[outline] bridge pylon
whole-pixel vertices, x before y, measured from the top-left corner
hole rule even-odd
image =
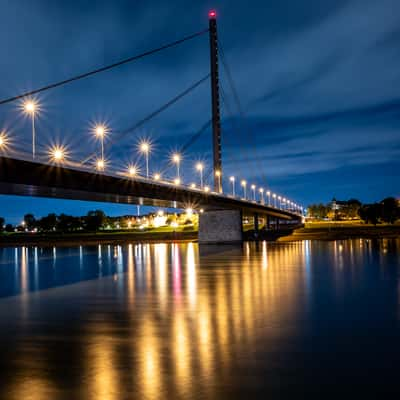
[[[211,85],[211,95],[212,117],[213,147],[213,173],[214,191],[222,194],[222,168],[221,145],[221,129],[220,106],[219,83],[218,54],[217,17],[216,11],[212,9],[209,13],[209,26],[210,48]]]

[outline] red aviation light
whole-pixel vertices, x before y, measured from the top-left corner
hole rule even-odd
[[[217,16],[217,14],[215,10],[210,10],[208,15],[210,19],[215,19]]]

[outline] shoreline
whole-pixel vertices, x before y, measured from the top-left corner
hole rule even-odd
[[[95,246],[99,244],[108,244],[113,245],[131,243],[148,243],[197,242],[198,238],[197,231],[181,232],[145,232],[81,233],[55,234],[37,234],[25,233],[6,235],[0,235],[0,248],[9,247],[37,246],[48,247],[56,246],[60,247],[77,246],[75,245]],[[326,240],[324,241],[355,239],[393,239],[400,238],[400,225],[371,226],[355,225],[344,226],[304,227],[293,230],[271,231],[260,231],[256,239],[254,236],[254,231],[248,231],[244,233],[244,241],[292,242],[306,240]]]

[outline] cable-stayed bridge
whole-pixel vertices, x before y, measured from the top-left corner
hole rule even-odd
[[[244,177],[225,176],[222,161],[223,157],[220,100],[226,101],[226,93],[220,92],[219,65],[220,48],[217,33],[217,17],[215,11],[210,11],[208,28],[178,40],[116,62],[31,91],[1,100],[0,105],[21,101],[23,110],[31,120],[31,152],[15,149],[7,132],[2,132],[0,138],[0,194],[47,197],[144,205],[173,208],[191,208],[199,212],[199,240],[205,242],[227,242],[241,240],[243,216],[253,216],[257,230],[259,217],[265,218],[267,222],[283,220],[300,221],[303,210],[301,206],[268,188],[249,184]],[[205,34],[209,34],[210,50],[210,72],[127,129],[115,133],[108,138],[110,128],[102,123],[93,127],[93,132],[100,144],[100,153],[91,153],[78,160],[72,158],[67,148],[56,145],[44,151],[39,147],[35,123],[41,106],[37,98],[39,94],[107,71],[180,45]],[[144,140],[137,145],[144,164],[141,172],[136,164],[129,164],[122,167],[105,156],[105,139],[108,148],[124,139],[208,81],[211,83],[211,116],[170,158],[167,165],[156,172],[151,167],[152,140]],[[195,163],[196,182],[185,182],[181,172],[182,154],[187,153],[193,144],[211,128],[212,134],[212,168],[208,170],[204,161]],[[226,69],[240,113],[243,113],[237,93],[227,63],[223,58],[223,64]],[[168,177],[166,171],[171,169],[171,163],[175,172],[173,177]]]

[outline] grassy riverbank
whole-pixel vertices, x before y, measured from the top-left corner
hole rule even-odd
[[[400,238],[400,224],[390,225],[386,224],[376,225],[378,226],[364,224],[359,222],[319,222],[317,223],[307,223],[304,227],[296,229],[289,235],[280,237],[277,241],[282,242],[304,240],[342,240],[354,238],[379,239],[384,238]]]
[[[148,242],[146,243],[157,242],[186,241],[197,240],[197,231],[193,230],[189,230],[177,229],[176,231],[159,229],[145,231],[134,231],[128,232],[124,231],[104,232],[90,233],[92,232],[68,233],[64,234],[60,233],[20,233],[4,234],[0,236],[0,247],[21,246],[63,246],[86,245],[96,245],[100,243],[115,244],[120,244],[130,242]]]

